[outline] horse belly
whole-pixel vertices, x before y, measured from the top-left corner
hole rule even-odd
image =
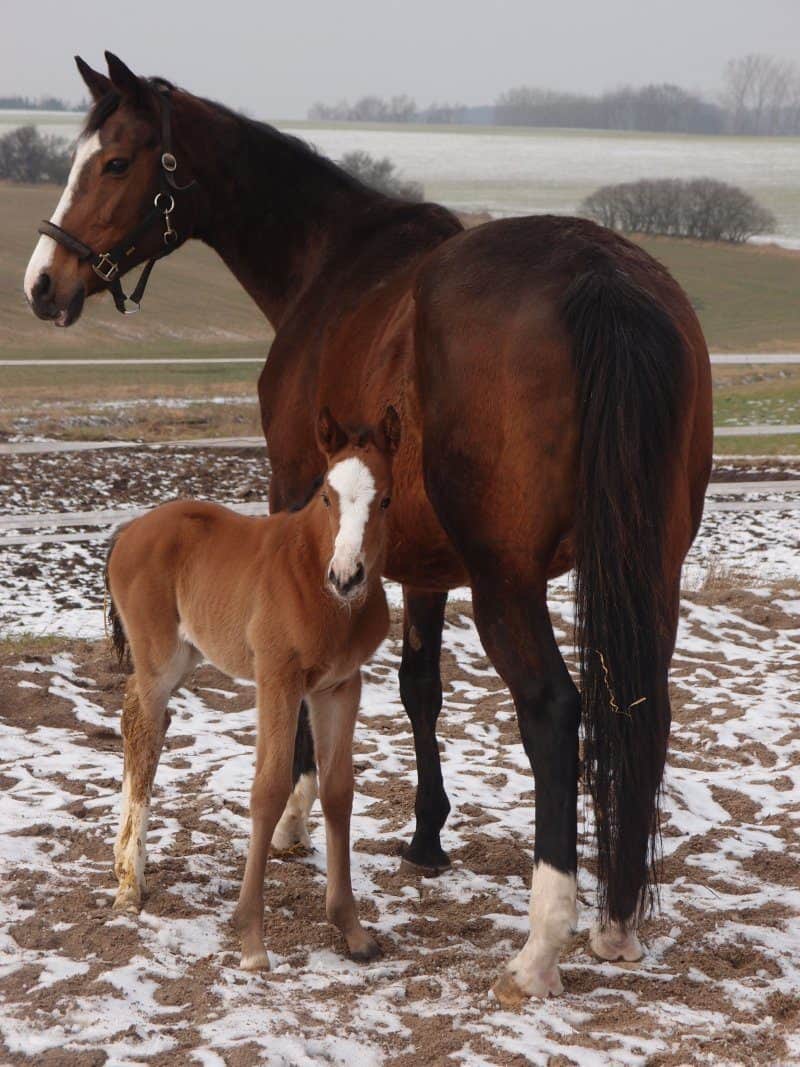
[[[179,615],[179,635],[181,639],[196,648],[207,662],[231,678],[254,679],[254,667],[252,654],[245,639],[244,631],[229,633],[221,633],[219,627],[207,621],[190,620]]]

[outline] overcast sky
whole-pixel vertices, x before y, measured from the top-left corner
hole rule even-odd
[[[138,73],[163,75],[193,91],[266,118],[301,118],[314,101],[409,93],[421,107],[435,100],[490,104],[506,88],[522,84],[589,91],[666,80],[712,93],[719,85],[727,58],[758,50],[793,59],[800,56],[800,0],[421,0],[226,0],[218,4],[191,0],[4,0],[0,61],[0,94],[55,95],[75,100],[83,93],[71,56],[77,52],[98,68],[105,48],[115,51]]]

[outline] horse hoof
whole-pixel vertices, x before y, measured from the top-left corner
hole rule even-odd
[[[248,955],[242,955],[240,963],[240,969],[247,971],[270,971],[270,965],[266,951],[262,950]]]
[[[355,949],[350,950],[351,957],[354,961],[361,962],[367,962],[383,956],[383,951],[377,941],[369,935],[366,943]]]
[[[437,877],[451,867],[451,862],[448,854],[438,847],[434,849],[424,851],[415,849],[413,843],[401,850],[401,857],[400,872],[425,877]]]
[[[517,1008],[528,998],[546,999],[550,995],[557,996],[564,992],[557,965],[548,969],[533,973],[526,982],[524,987],[520,984],[519,976],[510,971],[505,971],[493,986],[493,993],[502,1006],[508,1008]]]
[[[589,943],[591,951],[595,957],[604,962],[638,963],[644,956],[644,949],[637,935],[634,930],[624,928],[614,922],[606,926],[595,925],[590,932]]]
[[[400,874],[416,877],[438,877],[448,869],[449,865],[431,867],[415,863],[402,857],[399,869]]]
[[[118,890],[113,905],[113,910],[124,912],[138,913],[141,908],[141,894],[139,890],[132,886],[121,886]]]
[[[496,980],[492,988],[492,992],[495,998],[504,1009],[518,1009],[527,998],[525,993],[521,990],[511,972],[506,971]]]

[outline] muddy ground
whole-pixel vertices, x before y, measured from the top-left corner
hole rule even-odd
[[[67,641],[6,651],[0,663],[0,806],[4,877],[0,898],[0,1063],[68,1067],[99,1064],[387,1064],[398,1067],[420,1064],[782,1064],[800,1062],[800,713],[800,586],[752,591],[734,588],[699,590],[686,600],[673,686],[675,725],[665,800],[662,911],[642,928],[649,954],[638,967],[600,964],[586,950],[594,894],[590,812],[581,801],[580,928],[564,957],[564,997],[503,1012],[488,994],[492,980],[525,939],[535,794],[508,697],[481,650],[466,603],[450,605],[445,641],[444,773],[454,807],[443,838],[454,868],[437,880],[400,875],[397,851],[412,827],[414,770],[410,730],[397,698],[398,626],[369,669],[356,750],[358,794],[354,819],[354,885],[364,919],[375,931],[386,955],[366,967],[346,960],[341,939],[324,921],[324,839],[318,811],[312,816],[314,852],[271,862],[266,880],[267,939],[274,970],[265,976],[240,973],[230,920],[244,864],[253,739],[253,690],[204,667],[179,695],[158,780],[150,832],[149,895],[139,917],[114,914],[111,861],[122,766],[118,711],[123,681],[104,642]],[[569,640],[570,604],[557,596],[552,610],[561,641]]]

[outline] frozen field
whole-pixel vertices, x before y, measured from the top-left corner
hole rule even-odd
[[[602,184],[636,178],[709,176],[741,185],[777,214],[780,238],[800,244],[800,138],[739,138],[581,131],[474,128],[372,127],[360,124],[319,126],[312,123],[276,123],[281,128],[314,143],[320,151],[336,159],[356,149],[391,158],[405,177],[424,183],[427,197],[461,210],[513,214],[542,212],[573,213],[584,196]],[[73,138],[78,133],[80,116],[0,111],[0,133],[24,122],[37,122],[45,132]]]
[[[508,696],[481,649],[468,600],[456,598],[448,610],[443,667],[445,706],[440,719],[444,772],[453,807],[443,838],[455,866],[438,880],[399,875],[398,847],[411,834],[415,775],[410,727],[398,699],[399,626],[368,669],[356,750],[357,794],[353,828],[355,892],[384,950],[383,959],[365,967],[350,962],[324,916],[324,838],[318,812],[312,818],[313,853],[270,861],[266,886],[269,975],[242,974],[230,923],[244,862],[254,734],[253,689],[203,667],[173,701],[173,719],[155,789],[150,837],[149,896],[139,917],[114,915],[111,859],[122,767],[119,714],[123,681],[101,636],[103,542],[27,545],[0,550],[0,626],[5,634],[59,635],[21,651],[7,641],[0,654],[0,1063],[68,1067],[149,1063],[159,1067],[341,1064],[345,1067],[416,1067],[420,1062],[485,1067],[710,1064],[800,1064],[800,709],[800,555],[797,551],[797,511],[709,511],[691,555],[673,672],[673,736],[665,799],[662,911],[642,929],[648,955],[638,967],[599,964],[586,949],[594,894],[591,815],[584,799],[580,805],[579,927],[563,963],[564,996],[503,1012],[488,993],[492,980],[526,937],[535,794]],[[4,516],[148,503],[184,492],[240,502],[265,499],[269,479],[261,450],[175,451],[2,456]],[[562,649],[571,649],[572,608],[567,581],[551,583],[551,612]],[[789,459],[742,470],[727,462],[720,479],[798,477]]]

